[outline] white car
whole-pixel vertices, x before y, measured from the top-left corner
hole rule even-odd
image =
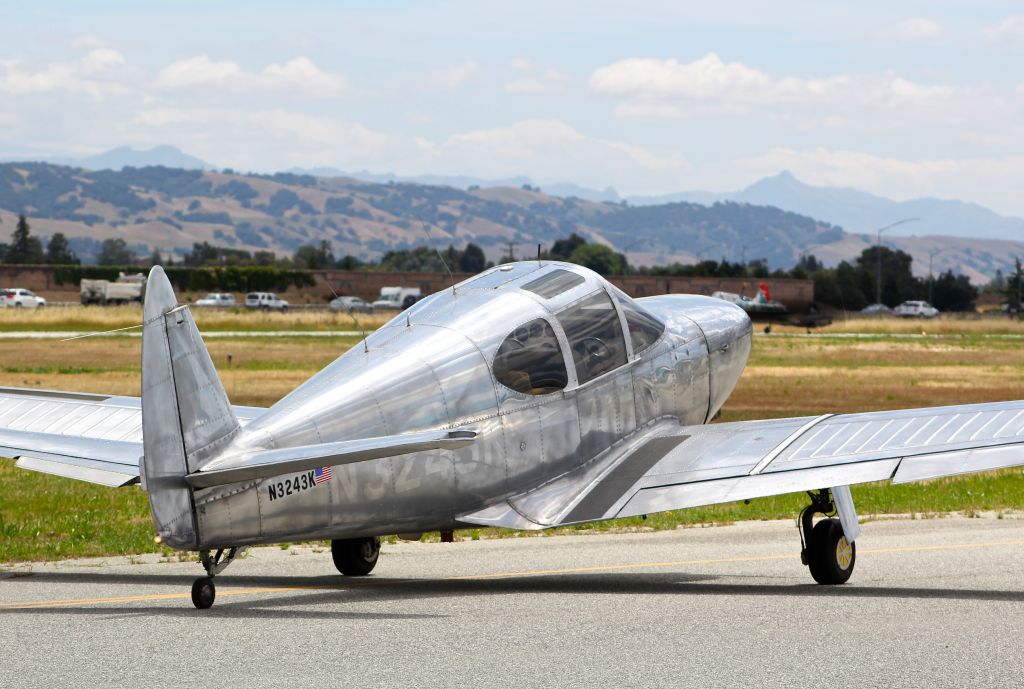
[[[288,307],[288,302],[278,297],[275,293],[263,292],[254,292],[246,295],[245,304],[246,308],[255,308],[267,310],[276,310],[285,311]]]
[[[229,293],[210,293],[196,302],[196,306],[207,307],[230,307],[235,305],[236,301],[233,295]]]
[[[860,313],[867,315],[891,315],[894,311],[884,304],[876,303],[868,306],[862,309]]]
[[[29,290],[18,288],[0,290],[0,307],[33,308],[45,307],[46,303],[45,298],[39,297]]]
[[[332,300],[329,304],[329,308],[334,311],[365,312],[372,312],[374,307],[358,297],[352,296],[340,296]]]
[[[893,313],[898,316],[905,317],[936,318],[939,314],[939,311],[927,302],[923,301],[915,301],[905,301],[894,309]]]

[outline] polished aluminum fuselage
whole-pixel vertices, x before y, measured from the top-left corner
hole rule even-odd
[[[750,350],[751,325],[744,311],[721,300],[689,295],[654,296],[637,302],[666,325],[663,335],[642,353],[634,352],[626,336],[628,363],[580,386],[576,381],[571,349],[554,313],[586,296],[612,288],[595,273],[563,264],[527,262],[500,267],[418,303],[365,339],[248,425],[232,439],[229,451],[281,448],[445,428],[471,428],[479,432],[477,440],[463,449],[430,451],[333,467],[333,478],[317,485],[292,475],[200,490],[193,493],[199,546],[210,547],[320,538],[340,538],[458,528],[459,516],[542,485],[595,458],[656,421],[670,419],[684,425],[704,423],[717,413],[737,382]],[[553,326],[568,366],[569,383],[563,391],[532,396],[514,391],[497,382],[491,368],[501,342],[517,327],[541,317]],[[585,282],[547,300],[518,286],[555,266],[584,275]]]

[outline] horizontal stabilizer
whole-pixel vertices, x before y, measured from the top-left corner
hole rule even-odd
[[[210,462],[199,471],[188,475],[186,479],[193,488],[203,488],[265,478],[327,466],[334,466],[403,455],[408,453],[444,449],[456,449],[474,441],[478,433],[474,430],[441,430],[301,446],[251,452],[219,458]]]

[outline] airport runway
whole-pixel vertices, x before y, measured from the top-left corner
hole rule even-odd
[[[218,600],[211,611],[193,610],[187,594],[199,564],[92,560],[0,569],[0,687],[167,687],[198,686],[301,687],[435,686],[442,687],[914,687],[1021,686],[1024,678],[1024,520],[987,517],[880,521],[864,524],[854,578],[844,587],[817,587],[797,558],[797,531],[791,522],[766,522],[652,533],[542,537],[440,544],[405,543],[386,545],[374,576],[350,581],[333,574],[329,552],[307,548],[259,548],[218,577]]]

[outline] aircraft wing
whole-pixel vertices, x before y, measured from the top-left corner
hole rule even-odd
[[[0,388],[0,456],[16,458],[18,467],[114,487],[131,485],[139,482],[139,460],[143,453],[140,398],[68,392],[14,388]],[[233,407],[240,422],[244,424],[265,410],[252,407]]]
[[[651,427],[589,463],[538,488],[476,512],[458,517],[461,522],[530,530],[600,520],[882,480],[901,483],[1024,464],[1024,401],[1010,402],[742,422],[682,427],[664,422]]]

